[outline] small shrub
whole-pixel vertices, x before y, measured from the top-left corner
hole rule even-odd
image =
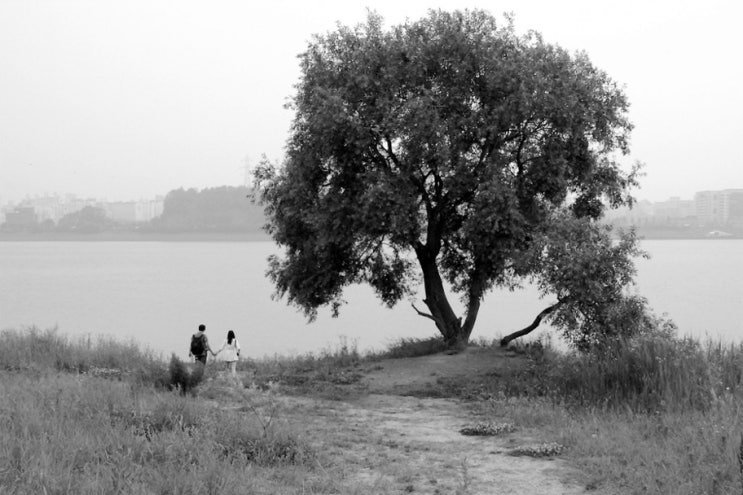
[[[203,381],[204,377],[204,366],[196,363],[190,370],[187,365],[174,354],[172,354],[169,366],[169,388],[179,390],[183,395],[191,391]]]
[[[435,354],[439,352],[446,351],[448,348],[443,338],[438,336],[423,339],[417,338],[401,338],[390,345],[387,350],[376,356],[381,359],[388,358],[403,358],[416,357]]]
[[[565,449],[564,445],[554,442],[544,443],[532,445],[520,446],[510,451],[510,455],[515,456],[542,457],[552,457],[561,454]]]
[[[314,452],[305,445],[298,441],[296,437],[288,435],[273,436],[256,436],[242,435],[235,438],[224,447],[223,454],[227,458],[241,457],[249,463],[264,466],[298,465],[309,464],[314,457]]]
[[[460,431],[461,435],[474,436],[496,436],[501,435],[515,431],[516,427],[511,423],[499,423],[495,424],[487,422],[485,423],[478,423],[472,426],[463,427]]]

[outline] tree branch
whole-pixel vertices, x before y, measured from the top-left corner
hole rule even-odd
[[[501,347],[505,347],[513,340],[528,334],[537,328],[540,324],[543,318],[551,313],[561,305],[564,302],[559,300],[554,304],[546,308],[538,314],[534,321],[528,326],[521,330],[512,333],[501,339],[500,343]]]
[[[399,170],[401,169],[401,165],[398,159],[393,150],[392,141],[389,135],[384,135],[385,141],[387,146],[386,150],[385,150],[392,161]]]
[[[418,315],[428,318],[436,322],[436,318],[430,314],[422,312],[412,303],[411,304],[411,305]]]

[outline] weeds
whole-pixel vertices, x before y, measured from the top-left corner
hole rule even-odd
[[[427,355],[435,354],[439,352],[443,352],[447,350],[447,345],[442,337],[437,336],[423,339],[411,338],[401,338],[389,345],[386,350],[370,357],[373,359],[382,359],[393,358],[391,359],[417,357]]]
[[[4,330],[0,334],[5,352],[0,357],[0,369],[11,370],[25,370],[45,368],[81,373],[93,368],[119,369],[133,371],[142,368],[147,368],[154,362],[161,360],[150,351],[143,351],[133,342],[121,342],[108,338],[93,338],[87,335],[74,340],[60,334],[54,329],[42,331],[35,327],[30,327],[20,331]]]
[[[715,494],[737,493],[743,486],[743,464],[741,450],[743,442],[743,390],[741,386],[743,346],[709,341],[704,342],[662,334],[650,334],[619,342],[597,353],[558,352],[548,346],[538,344],[519,350],[530,362],[527,370],[482,385],[489,388],[491,400],[487,401],[493,418],[518,418],[519,427],[533,427],[566,449],[562,454],[589,473],[592,487],[606,486],[628,493],[686,494],[704,493]]]
[[[254,466],[269,470],[279,466],[291,465],[310,474],[314,451],[285,425],[279,428],[257,420],[262,404],[255,406],[256,414],[245,414],[239,410],[226,411],[182,395],[141,388],[135,384],[80,375],[62,374],[30,377],[23,374],[2,372],[0,393],[0,466],[0,486],[11,493],[121,493],[172,493],[173,487],[182,487],[177,493],[241,493],[256,483],[247,467]],[[253,399],[258,400],[261,392],[255,390]]]
[[[687,337],[682,338],[666,335],[650,334],[616,342],[611,346],[596,352],[559,352],[547,345],[534,343],[517,350],[529,359],[530,364],[526,371],[520,372],[499,383],[491,383],[493,396],[501,393],[510,396],[547,397],[559,402],[567,402],[576,407],[629,409],[634,412],[655,413],[666,411],[707,411],[721,396],[740,393],[743,374],[743,346],[727,346],[710,341],[703,343]]]
[[[460,431],[461,435],[474,436],[496,436],[514,432],[516,429],[515,425],[511,423],[498,423],[494,424],[490,422],[479,422],[472,426],[463,427]]]
[[[559,455],[564,451],[565,447],[559,443],[553,442],[546,443],[543,443],[531,445],[527,445],[514,448],[509,454],[513,456],[544,457],[553,457]]]
[[[4,353],[0,357],[0,486],[10,493],[303,493],[343,492],[345,466],[324,468],[320,453],[282,419],[283,401],[276,393],[276,384],[298,388],[315,397],[346,397],[366,368],[385,357],[410,357],[438,350],[439,339],[400,341],[387,352],[362,355],[348,341],[318,354],[241,362],[241,371],[255,377],[258,386],[235,386],[215,377],[215,368],[196,369],[172,356],[169,363],[131,344],[85,338],[76,340],[33,328],[23,332],[3,331]],[[743,346],[653,334],[619,342],[595,354],[559,352],[543,341],[515,347],[520,366],[509,372],[437,383],[442,395],[468,397],[483,415],[483,421],[462,429],[461,434],[498,435],[517,428],[547,441],[513,450],[514,455],[561,456],[586,470],[589,488],[611,487],[626,493],[693,494],[743,493]],[[240,406],[231,410],[208,405],[226,398]],[[461,494],[470,489],[466,462],[462,467]]]
[[[468,459],[464,458],[461,462],[459,469],[458,485],[455,492],[456,495],[466,495],[470,493],[470,486],[471,482],[468,465]]]

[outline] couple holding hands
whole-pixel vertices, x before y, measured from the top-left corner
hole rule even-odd
[[[215,358],[219,353],[224,352],[224,359],[228,364],[229,369],[232,376],[236,376],[236,366],[240,353],[240,346],[236,338],[233,330],[228,330],[226,338],[221,348],[215,353],[210,346],[206,334],[206,326],[202,324],[198,326],[198,331],[192,335],[189,356],[195,358],[196,362],[199,362],[205,365],[207,361],[207,354],[211,353]]]

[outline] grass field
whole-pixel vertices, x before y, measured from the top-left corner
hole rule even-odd
[[[68,338],[53,331],[28,329],[2,332],[3,351],[0,364],[0,492],[21,494],[152,493],[164,494],[301,493],[404,493],[415,473],[405,465],[406,455],[395,456],[393,484],[375,485],[358,472],[386,469],[389,446],[361,439],[370,460],[361,461],[353,438],[334,433],[333,402],[353,401],[364,391],[355,386],[362,372],[389,357],[404,358],[441,350],[438,340],[401,341],[386,353],[363,355],[346,342],[321,354],[240,362],[240,380],[232,381],[212,365],[201,374],[193,372],[191,365],[142,351],[135,343]],[[602,356],[565,354],[539,343],[516,347],[521,366],[500,376],[440,377],[435,395],[465,400],[474,417],[530,429],[566,448],[558,455],[584,473],[585,489],[602,493],[711,494],[743,493],[743,429],[741,383],[743,372],[743,346],[699,341],[665,335],[635,339]],[[313,399],[300,409],[290,399],[297,396]],[[463,481],[457,493],[469,493]],[[306,426],[311,417],[314,425],[310,432]]]

